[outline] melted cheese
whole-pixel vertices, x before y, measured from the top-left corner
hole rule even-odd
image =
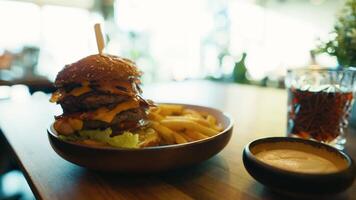
[[[63,98],[63,94],[57,90],[58,91],[55,91],[52,95],[50,99],[50,102],[54,103],[59,101],[59,100]]]
[[[71,91],[68,93],[67,93],[63,90],[60,89],[54,92],[51,97],[50,100],[50,102],[54,103],[59,101],[63,98],[68,94],[68,95],[79,96],[92,90],[91,89],[91,88],[86,85],[81,87],[75,88]]]
[[[93,115],[94,115],[93,119],[96,120],[105,121],[103,122],[111,123],[115,116],[119,113],[123,111],[139,107],[139,102],[132,100],[133,101],[128,101],[117,105],[114,109],[110,110],[106,108],[99,108],[98,110],[94,111]]]
[[[87,86],[81,86],[83,87],[74,88],[71,92],[70,90],[69,94],[75,96],[79,96],[92,90],[91,89],[91,88]]]
[[[68,122],[73,129],[79,131],[77,130],[81,130],[83,126],[83,121],[79,119],[75,118],[70,118],[69,117]]]
[[[68,93],[67,93],[63,90],[58,90],[52,94],[51,99],[50,97],[50,102],[54,103],[59,101],[67,95],[71,95],[76,97],[89,92],[93,90],[89,87],[89,82],[83,82],[81,87],[79,87],[75,88]],[[96,89],[103,91],[108,92],[112,94],[125,95],[133,95],[131,83],[127,82],[117,82],[116,84],[121,86],[122,87],[126,88],[127,91],[123,91],[115,87],[112,83],[108,83],[104,82]]]
[[[57,119],[54,124],[54,127],[56,131],[60,134],[64,135],[68,135],[72,134],[76,131],[81,130],[83,127],[83,122],[82,120],[77,118],[70,117],[68,118]]]

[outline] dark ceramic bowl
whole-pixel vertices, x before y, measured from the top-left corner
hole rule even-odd
[[[180,104],[186,107],[202,112],[208,113],[214,116],[223,126],[223,131],[216,135],[202,140],[181,144],[163,146],[151,147],[139,149],[116,148],[108,147],[94,147],[61,140],[58,137],[53,125],[47,130],[50,143],[53,149],[63,158],[68,161],[83,167],[96,170],[105,171],[110,171],[134,173],[149,173],[170,170],[184,167],[199,163],[208,159],[222,150],[226,146],[230,139],[232,134],[233,124],[231,117],[230,117],[218,110],[211,108],[193,105]]]
[[[255,140],[246,146],[243,152],[243,162],[246,169],[252,177],[264,185],[276,191],[288,194],[306,194],[315,195],[341,192],[351,186],[355,178],[356,170],[352,159],[346,154],[330,146],[318,142],[296,138],[280,137],[272,137]],[[255,155],[262,151],[271,150],[273,149],[288,149],[304,151],[310,153],[315,153],[327,159],[338,166],[338,171],[330,173],[307,173],[295,172],[275,167],[259,160]]]

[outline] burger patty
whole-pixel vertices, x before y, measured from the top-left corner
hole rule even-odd
[[[68,114],[78,112],[83,112],[93,110],[95,110],[101,107],[106,107],[110,109],[111,108],[115,107],[116,105],[125,101],[130,97],[121,95],[121,96],[113,94],[101,92],[99,91],[91,91],[93,92],[86,93],[77,97],[72,95],[68,96],[67,96],[60,101],[58,102],[61,106],[64,114]]]
[[[146,119],[146,114],[144,109],[142,108],[137,108],[133,109],[127,110],[117,114],[111,123],[109,123],[97,120],[88,120],[84,121],[83,125],[83,129],[101,129],[112,128],[113,132],[125,130],[128,130],[136,128],[139,126],[141,121]]]

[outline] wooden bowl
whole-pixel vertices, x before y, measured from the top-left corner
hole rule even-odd
[[[223,131],[216,135],[202,140],[181,144],[134,149],[107,147],[94,147],[61,140],[52,125],[47,131],[50,143],[55,152],[68,161],[86,168],[102,171],[110,171],[130,173],[149,173],[170,170],[180,168],[199,163],[208,159],[218,153],[226,146],[230,139],[232,134],[233,124],[231,117],[216,109],[200,106],[192,105],[178,104],[198,111],[208,113],[214,116],[223,126]]]
[[[346,154],[330,146],[314,141],[295,138],[281,137],[271,137],[256,140],[247,145],[244,149],[243,154],[243,162],[246,169],[252,177],[264,185],[276,191],[288,194],[301,194],[314,195],[336,193],[340,192],[351,186],[355,178],[356,171],[352,159]],[[324,155],[322,156],[338,166],[339,171],[327,173],[309,173],[295,172],[275,167],[260,160],[255,156],[259,152],[278,148],[283,149],[289,149],[298,150],[319,155]]]

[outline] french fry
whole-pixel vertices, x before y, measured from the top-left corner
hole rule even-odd
[[[157,122],[151,121],[151,125],[153,129],[157,131],[163,139],[163,140],[169,144],[174,144],[176,140],[176,139],[174,135],[174,131],[166,127],[161,125]]]
[[[222,125],[220,124],[216,125],[218,124],[216,124],[217,122],[216,118],[211,115],[207,115],[206,121],[207,120],[209,122],[210,126],[211,127],[216,130],[219,131],[223,130],[222,129]]]
[[[166,116],[166,119],[184,119],[191,120],[200,124],[204,126],[210,127],[211,125],[208,121],[202,118],[200,118],[192,116]]]
[[[155,113],[160,111],[160,107],[158,106],[154,106],[156,107],[150,107],[149,110],[150,113],[153,112]]]
[[[193,116],[199,118],[203,118],[201,119],[205,118],[198,112],[194,110],[190,109],[184,109],[182,113],[185,115],[188,115]]]
[[[165,104],[161,104],[156,107],[150,109],[148,113],[148,118],[150,122],[152,130],[157,134],[155,135],[149,135],[148,129],[145,129],[147,142],[141,144],[142,147],[156,145],[157,137],[159,140],[159,144],[163,145],[172,144],[180,144],[193,141],[205,139],[211,136],[215,135],[222,130],[222,125],[217,123],[217,119],[212,115],[208,113],[202,113],[197,111],[193,109],[186,109],[180,105]]]
[[[216,123],[216,118],[211,115],[207,115],[206,121],[207,120],[211,126],[214,126]]]
[[[181,132],[177,133],[179,134],[183,137],[189,142],[191,142],[197,140],[197,139],[192,138],[188,136],[185,132]]]
[[[164,119],[165,118],[157,113],[153,112],[149,112],[148,117],[150,120],[156,121],[160,121]]]
[[[160,104],[159,107],[161,108],[160,113],[160,114],[165,116],[170,115],[174,115],[172,114],[179,115],[181,114],[183,110],[183,106],[179,105],[164,104]]]
[[[201,118],[196,116],[196,115],[189,113],[185,113],[187,114],[183,114],[182,116],[186,117],[197,118]],[[183,110],[183,112],[184,112],[184,111]]]
[[[214,126],[213,128],[218,131],[222,131],[223,129],[222,124],[218,123],[220,124]]]
[[[146,138],[138,145],[142,148],[143,147],[155,146],[159,145],[160,141],[160,138],[157,132],[151,129],[148,129],[146,135],[144,137]]]
[[[181,135],[176,132],[173,132],[173,134],[175,138],[176,143],[178,144],[187,143],[188,141]]]
[[[182,119],[165,119],[160,122],[160,123],[165,126],[172,129],[177,131],[186,129],[190,130],[194,130],[203,133],[204,135],[211,136],[215,135],[219,132],[218,131],[208,127],[203,126],[196,122],[190,120]]]
[[[199,140],[208,138],[209,137],[205,135],[196,131],[189,131],[189,130],[185,132],[186,135],[191,138],[195,140]]]

